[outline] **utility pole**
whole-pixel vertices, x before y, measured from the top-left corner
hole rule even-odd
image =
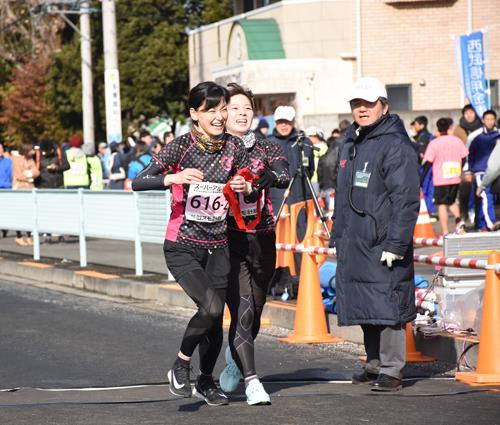
[[[95,151],[95,140],[93,96],[92,66],[91,43],[89,1],[83,1],[80,6],[80,24],[81,46],[81,63],[82,85],[82,99],[83,121],[83,134],[84,144],[93,154]]]
[[[112,142],[121,142],[122,138],[121,106],[120,93],[120,84],[118,64],[115,4],[115,0],[102,0],[103,39],[104,49],[105,77],[105,94],[106,116],[106,126],[107,140],[108,144]]]

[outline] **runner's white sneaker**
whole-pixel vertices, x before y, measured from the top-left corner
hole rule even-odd
[[[230,349],[231,348],[227,347],[225,353],[225,357],[227,365],[221,373],[219,378],[219,382],[221,389],[225,392],[234,392],[236,389],[242,377],[241,373],[237,365],[233,359],[231,353]]]
[[[248,384],[247,389],[246,387],[245,393],[247,397],[247,403],[250,405],[266,405],[271,404],[270,396],[265,390],[261,382],[257,379],[252,379]]]

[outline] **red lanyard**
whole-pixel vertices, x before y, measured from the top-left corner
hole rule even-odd
[[[228,182],[223,189],[223,193],[227,200],[234,217],[239,229],[244,231],[253,230],[260,221],[261,219],[261,203],[257,200],[257,216],[250,223],[246,224],[242,216],[238,199],[235,195]],[[251,182],[259,178],[258,176],[252,173],[247,167],[243,169],[238,171],[237,175],[243,176],[246,182]]]

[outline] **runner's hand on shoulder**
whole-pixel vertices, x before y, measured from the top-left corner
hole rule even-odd
[[[193,168],[187,168],[182,171],[174,174],[167,174],[164,179],[164,185],[168,186],[172,184],[188,184],[197,183],[202,181],[204,176],[200,170]]]
[[[263,168],[263,169],[258,172],[259,178],[254,183],[254,185],[257,189],[262,190],[273,186],[274,184],[278,179],[277,175],[270,169],[266,167]]]

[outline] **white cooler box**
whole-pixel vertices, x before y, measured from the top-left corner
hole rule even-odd
[[[472,329],[479,334],[480,323],[482,311],[482,304],[485,276],[485,270],[449,267],[443,267],[434,290],[439,300],[438,313],[443,319],[446,326],[452,329],[456,327],[463,330]],[[471,233],[460,235],[449,235],[444,238],[443,249],[443,255],[449,257],[459,257],[486,260],[491,250],[500,250],[500,231],[491,233]]]

